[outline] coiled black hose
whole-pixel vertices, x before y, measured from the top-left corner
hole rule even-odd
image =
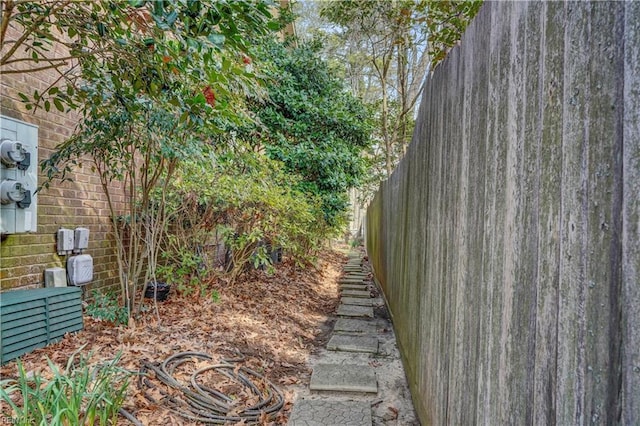
[[[188,383],[182,383],[173,376],[175,369],[184,363],[191,362],[195,359],[206,360],[213,360],[208,354],[195,352],[181,352],[169,357],[161,363],[152,363],[143,361],[138,380],[138,386],[148,400],[155,404],[161,403],[185,419],[210,424],[223,424],[227,422],[257,422],[264,416],[272,420],[284,405],[284,398],[280,390],[271,382],[258,373],[246,367],[233,365],[232,362],[237,362],[243,359],[226,359],[220,364],[210,365],[199,369],[192,373]],[[205,386],[199,382],[198,377],[208,371],[215,371],[235,382],[240,384],[258,398],[258,402],[250,406],[240,409],[233,404],[233,398],[219,391]],[[162,401],[158,401],[145,390],[156,387],[147,376],[149,371],[153,372],[156,378],[165,385],[180,392],[160,392],[163,396]],[[258,385],[255,380],[263,384],[262,390]]]

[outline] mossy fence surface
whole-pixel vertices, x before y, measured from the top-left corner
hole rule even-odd
[[[640,2],[486,2],[460,43],[428,79],[412,144],[405,157],[368,208],[366,234],[368,253],[391,310],[414,399],[423,424],[640,424]]]

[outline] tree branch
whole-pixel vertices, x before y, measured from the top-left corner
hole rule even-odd
[[[58,8],[54,7],[48,14],[42,14],[33,22],[29,28],[25,28],[25,32],[21,36],[9,50],[0,60],[0,65],[4,65],[5,63],[17,50],[28,38],[29,36],[39,28],[39,25],[43,23],[46,19],[55,14],[56,11],[67,6],[70,2],[70,0],[62,1]],[[6,18],[7,22],[11,18],[10,16]]]
[[[33,68],[22,69],[14,70],[2,70],[2,74],[9,74],[28,73],[45,70],[49,69],[56,68],[67,65],[67,63],[62,63],[60,64],[56,64],[39,67]]]

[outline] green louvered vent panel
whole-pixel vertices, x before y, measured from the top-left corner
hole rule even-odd
[[[81,330],[83,326],[81,295],[81,289],[77,287],[64,287],[27,290],[22,290],[0,293],[0,328],[1,332],[0,349],[0,365],[19,356],[58,340],[66,333]]]

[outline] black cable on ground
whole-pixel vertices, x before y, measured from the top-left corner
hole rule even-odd
[[[133,424],[136,426],[144,426],[135,416],[126,410],[120,407],[119,412],[119,413]]]
[[[211,424],[223,424],[227,422],[258,422],[263,415],[272,418],[284,407],[284,398],[280,390],[272,383],[258,373],[246,367],[236,366],[230,362],[244,361],[244,357],[223,360],[223,363],[206,366],[192,373],[187,384],[178,380],[172,375],[176,368],[185,363],[191,362],[195,359],[212,361],[213,359],[207,354],[195,352],[182,352],[171,356],[161,363],[151,363],[143,361],[138,380],[138,386],[143,392],[146,398],[153,403],[163,405],[188,420]],[[207,371],[214,371],[226,377],[237,384],[241,385],[247,392],[257,397],[257,402],[248,407],[241,408],[234,405],[234,399],[230,396],[202,384],[197,378]],[[156,387],[149,379],[147,373],[152,371],[158,381],[171,388],[172,392],[161,391],[163,397],[160,402],[148,394],[145,390]]]

